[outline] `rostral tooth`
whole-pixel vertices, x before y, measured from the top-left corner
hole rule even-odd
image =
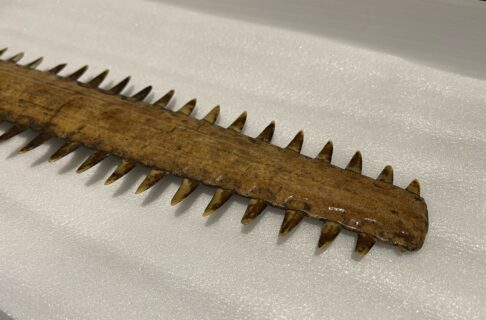
[[[346,167],[346,170],[353,171],[353,172],[361,174],[362,170],[362,157],[360,151],[357,151],[353,156]]]
[[[62,146],[52,155],[50,157],[48,160],[50,162],[54,162],[64,157],[74,151],[80,147],[80,143],[71,142],[67,142]]]
[[[232,195],[232,191],[230,190],[226,190],[219,188],[217,188],[210,202],[207,206],[203,214],[203,216],[207,216],[211,215],[214,211],[221,207]]]
[[[335,222],[329,221],[324,221],[323,225],[322,225],[320,237],[318,243],[318,248],[319,248],[323,250],[327,248],[338,235],[340,233],[341,229],[341,225]]]
[[[103,160],[110,155],[106,152],[100,151],[94,151],[79,167],[76,172],[78,173],[82,173],[86,171],[94,166]]]
[[[108,75],[109,71],[110,70],[106,69],[98,75],[93,78],[84,85],[86,85],[92,88],[97,88],[103,81],[106,77]]]
[[[154,107],[162,109],[166,108],[173,96],[175,92],[174,90],[169,90],[168,92],[154,103],[153,106]]]
[[[140,184],[135,193],[138,194],[143,192],[147,190],[153,186],[163,178],[167,173],[167,172],[159,170],[153,169],[147,174],[147,175],[141,184]]]
[[[328,141],[326,144],[316,157],[316,159],[324,161],[328,163],[331,163],[333,152],[333,145],[332,141]]]
[[[247,112],[245,111],[228,127],[228,129],[230,129],[237,132],[241,132],[246,122],[247,116]]]
[[[294,210],[286,210],[285,213],[280,230],[279,231],[279,236],[281,237],[285,236],[295,228],[301,221],[304,218],[305,214],[301,212]]]
[[[302,148],[303,143],[304,135],[303,131],[301,129],[296,135],[286,148],[287,149],[300,153]]]
[[[16,63],[20,61],[24,56],[24,54],[25,53],[21,52],[13,56],[9,59],[7,61],[9,62]]]
[[[136,165],[136,161],[124,159],[122,159],[122,160],[113,173],[109,176],[105,182],[105,186],[111,184],[132,170]]]
[[[180,108],[177,112],[186,115],[190,115],[193,111],[196,105],[197,100],[196,99],[192,99]]]
[[[38,135],[23,147],[19,150],[19,153],[24,153],[34,149],[35,148],[36,148],[51,138],[50,134],[46,133],[39,133]]]
[[[87,70],[88,69],[88,65],[84,65],[84,66],[74,72],[66,77],[67,80],[75,81],[79,79]]]
[[[128,98],[129,100],[134,101],[141,101],[145,99],[148,96],[152,89],[152,86],[147,86],[132,96]]]
[[[1,135],[0,136],[0,142],[5,141],[23,132],[27,129],[25,126],[15,124],[12,126],[5,132]]]
[[[49,70],[48,72],[53,74],[57,74],[64,69],[67,65],[66,63],[61,63],[63,64],[59,64]]]
[[[389,165],[387,165],[382,171],[377,178],[377,180],[388,183],[392,184],[393,182],[393,168]]]
[[[123,90],[128,84],[131,78],[132,77],[128,76],[125,78],[108,90],[106,91],[110,94],[116,95],[121,93]]]
[[[40,57],[31,62],[26,65],[25,66],[25,67],[34,69],[42,63],[43,59],[43,57]]]

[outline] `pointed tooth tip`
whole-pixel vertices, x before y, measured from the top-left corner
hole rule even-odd
[[[278,233],[278,238],[283,238],[287,236],[290,232],[290,231],[294,229],[295,226],[291,228],[289,228],[289,225],[282,225]]]
[[[324,251],[328,248],[329,248],[329,247],[332,242],[332,240],[330,241],[319,241],[317,247],[319,250]]]
[[[173,206],[181,202],[191,195],[196,189],[199,185],[200,184],[196,181],[188,178],[184,178],[184,179],[181,183],[178,189],[171,200],[171,205]]]
[[[361,174],[362,170],[362,156],[360,151],[356,151],[354,154],[345,169],[351,171]]]
[[[135,192],[135,194],[140,194],[148,190],[149,188],[148,186],[143,183],[139,185]]]
[[[247,225],[251,224],[254,219],[250,218],[243,218],[242,217],[241,222],[243,225]]]
[[[370,249],[363,247],[358,247],[355,249],[355,253],[360,257],[363,257],[367,255],[369,253]]]
[[[202,215],[203,217],[207,217],[211,215],[211,214],[215,212],[216,211],[212,208],[206,208]]]
[[[230,199],[232,195],[231,191],[218,188],[214,193],[213,196],[203,212],[203,217],[209,216],[210,215],[214,212],[220,208]]]
[[[377,178],[378,181],[380,181],[391,184],[393,183],[394,174],[392,166],[388,165],[386,165],[382,171],[380,173]]]
[[[159,108],[163,109],[167,107],[173,97],[174,93],[175,93],[174,90],[170,90],[162,96],[155,102],[154,101],[153,106]]]
[[[244,111],[228,126],[228,129],[231,129],[237,132],[241,132],[246,122],[247,118],[247,113],[248,112]]]
[[[77,169],[76,172],[78,174],[80,174],[86,171],[88,169],[84,168],[81,168],[81,167]]]
[[[104,183],[104,185],[109,185],[113,183],[118,180],[117,177],[114,177],[110,176]]]
[[[9,59],[8,60],[8,61],[16,63],[20,61],[24,56],[24,52],[20,52],[16,54]]]
[[[322,160],[328,163],[331,163],[332,159],[333,151],[333,143],[330,139],[324,146],[321,150],[316,157],[316,159]]]
[[[26,67],[33,68],[35,68],[41,64],[44,58],[42,57],[40,57],[31,62],[26,65]]]
[[[172,205],[170,206],[174,206],[180,203],[183,199],[177,198],[174,196],[171,200],[170,204]]]
[[[56,75],[64,69],[67,65],[67,63],[63,63],[59,64],[49,69],[48,72],[51,73],[56,74]]]
[[[83,173],[89,169],[91,167],[89,167],[82,165],[76,170],[76,173],[80,174]]]

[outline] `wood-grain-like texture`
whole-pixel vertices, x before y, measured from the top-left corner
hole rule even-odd
[[[0,117],[14,123],[20,128],[27,127],[97,150],[94,164],[110,153],[126,160],[124,166],[130,168],[133,163],[140,163],[155,170],[160,174],[165,172],[187,178],[182,192],[189,194],[196,187],[198,182],[227,191],[226,200],[230,192],[287,210],[282,228],[286,233],[301,221],[303,214],[325,221],[321,238],[323,245],[334,238],[342,227],[358,233],[357,252],[365,254],[377,239],[410,251],[419,249],[423,244],[428,228],[428,218],[426,204],[419,194],[419,184],[414,180],[406,190],[392,185],[393,174],[390,168],[382,173],[377,180],[361,175],[361,156],[358,152],[345,170],[329,164],[325,156],[312,159],[298,153],[302,138],[284,150],[261,139],[248,137],[234,130],[212,124],[217,116],[217,111],[203,120],[194,119],[183,112],[174,112],[153,106],[139,100],[145,93],[135,99],[131,99],[96,89],[100,80],[95,78],[90,84],[84,84],[46,72],[41,72],[9,62],[1,62],[0,67]]]

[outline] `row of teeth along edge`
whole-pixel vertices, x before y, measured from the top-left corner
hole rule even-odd
[[[130,80],[130,75],[109,89],[100,89],[99,87],[108,74],[108,70],[105,70],[87,82],[81,84],[86,87],[100,90],[106,94],[117,95],[133,101],[142,101],[151,93],[152,87],[148,86],[131,96],[121,96],[122,91],[126,88]],[[323,221],[320,236],[318,242],[318,248],[322,250],[328,247],[341,231],[342,227],[339,223],[331,221]],[[283,237],[290,233],[302,220],[306,214],[293,210],[286,210],[278,235],[279,237]],[[202,215],[206,217],[211,215],[234,195],[231,190],[217,189]],[[241,220],[241,224],[250,224],[263,212],[267,205],[263,200],[250,199],[248,206]],[[185,177],[171,201],[171,205],[176,205],[185,199],[199,186],[200,182]],[[105,180],[105,185],[110,185],[134,169],[137,164],[134,160],[121,159],[120,163],[111,175]],[[139,194],[151,188],[169,173],[152,168],[134,193]],[[370,235],[363,233],[358,233],[354,252],[360,256],[366,255],[375,243],[375,239]],[[95,150],[77,169],[77,173],[81,173],[93,167],[109,156],[109,153]],[[79,148],[81,144],[68,141],[50,156],[48,162],[55,162]],[[18,151],[24,153],[34,149],[52,138],[49,134],[41,132]],[[351,159],[345,169],[360,174],[362,170],[362,156],[358,150]],[[333,151],[333,142],[329,140],[315,158],[328,163],[331,162]],[[27,127],[14,124],[0,136],[0,143],[17,135],[28,129]],[[304,137],[303,131],[299,131],[285,148],[300,153]],[[275,123],[273,120],[255,139],[270,143],[275,129]],[[170,90],[153,104],[154,108],[165,109],[174,95],[174,90]],[[377,180],[387,183],[393,184],[393,170],[391,166],[387,165],[378,176]],[[247,113],[243,112],[228,128],[237,132],[241,132],[246,122]],[[196,99],[192,99],[185,104],[175,112],[190,116],[196,105]],[[214,124],[219,116],[220,107],[216,106],[201,120]],[[75,82],[89,69],[86,65],[64,78]],[[419,181],[415,179],[407,186],[406,190],[419,195],[420,191]],[[9,57],[5,62],[17,64],[24,56],[22,52]],[[68,64],[64,63],[55,66],[46,72],[58,75]],[[36,69],[44,59],[41,57],[21,67]],[[7,48],[0,50],[0,56],[6,52]]]

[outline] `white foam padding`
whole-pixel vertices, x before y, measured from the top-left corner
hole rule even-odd
[[[176,208],[168,204],[181,179],[168,177],[146,194],[133,194],[148,169],[140,167],[108,188],[102,184],[118,162],[113,158],[79,176],[74,170],[89,153],[82,149],[54,164],[45,161],[62,142],[55,139],[27,154],[17,155],[17,150],[35,135],[29,131],[0,144],[0,309],[15,319],[419,319],[479,319],[485,317],[486,259],[486,82],[370,50],[317,35],[217,16],[172,6],[156,1],[65,1],[51,2],[6,0],[0,4],[0,44],[10,48],[5,58],[20,50],[27,52],[23,64],[43,55],[42,71],[62,62],[69,62],[64,75],[87,63],[91,70],[82,78],[83,82],[108,67],[111,71],[106,87],[130,74],[133,80],[132,93],[148,85],[155,86],[149,102],[174,88],[177,96],[170,108],[174,109],[193,97],[199,98],[195,114],[199,119],[218,103],[223,109],[217,125],[227,126],[245,109],[250,117],[243,133],[254,137],[273,119],[277,125],[274,143],[284,147],[301,128],[305,131],[303,153],[314,157],[329,138],[335,143],[334,164],[344,167],[358,148],[364,156],[364,174],[375,178],[386,164],[394,165],[396,185],[403,187],[417,177],[429,209],[430,229],[422,250],[404,255],[388,245],[377,244],[361,262],[352,257],[356,234],[344,231],[323,254],[315,251],[321,224],[306,218],[286,240],[276,240],[283,211],[269,208],[255,224],[245,228],[239,223],[248,200],[236,196],[210,219],[200,217],[214,190],[203,186]],[[0,125],[1,133],[9,127],[6,123]]]

